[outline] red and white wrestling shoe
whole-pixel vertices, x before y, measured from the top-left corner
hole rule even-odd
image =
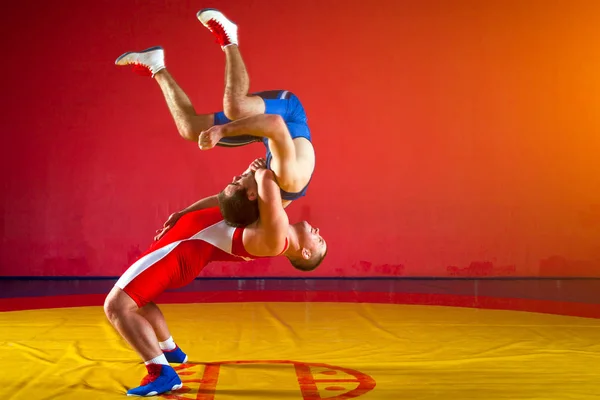
[[[222,49],[230,45],[238,45],[238,37],[237,33],[238,29],[237,25],[229,20],[223,13],[215,9],[202,9],[197,13],[197,17],[203,25],[209,29],[216,38]]]
[[[132,65],[134,72],[135,72],[141,75],[154,77],[156,73],[165,68],[164,55],[164,51],[162,47],[156,46],[137,52],[126,52],[116,59],[115,64],[121,66]]]

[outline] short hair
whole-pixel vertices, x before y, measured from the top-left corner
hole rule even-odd
[[[326,247],[325,251],[321,253],[314,254],[312,257],[307,260],[301,257],[295,258],[288,257],[288,259],[294,268],[306,272],[312,271],[318,267],[322,262],[326,256],[328,251],[328,247]]]
[[[247,226],[258,220],[259,216],[258,199],[250,200],[248,197],[246,188],[240,188],[234,192],[231,196],[226,196],[223,190],[217,196],[221,213],[227,224],[236,227]]]

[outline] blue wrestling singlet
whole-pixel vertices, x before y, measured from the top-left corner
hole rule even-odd
[[[273,90],[254,93],[253,94],[262,98],[265,103],[265,114],[279,114],[284,120],[293,139],[301,137],[311,141],[310,130],[307,123],[307,117],[304,109],[298,97],[289,91],[281,90]],[[224,147],[236,147],[262,141],[266,148],[266,158],[267,168],[270,168],[272,157],[267,138],[262,138],[248,135],[222,138],[217,145]],[[281,190],[282,199],[291,201],[307,195],[306,194],[309,183],[299,192],[295,193],[291,193]],[[224,112],[215,113],[214,122],[215,125],[222,125],[231,121],[225,116]]]

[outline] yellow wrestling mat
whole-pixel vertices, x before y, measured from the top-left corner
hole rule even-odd
[[[185,384],[182,390],[161,398],[215,400],[238,399],[252,400],[267,399],[431,399],[600,399],[600,320],[520,312],[443,307],[328,303],[229,303],[225,304],[186,304],[161,306],[176,341],[190,357],[190,363],[177,367]],[[0,312],[0,399],[28,400],[35,399],[124,399],[126,389],[137,385],[146,371],[135,354],[106,321],[101,307]]]

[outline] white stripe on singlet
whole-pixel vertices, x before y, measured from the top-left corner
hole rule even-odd
[[[188,240],[202,240],[218,248],[227,253],[232,254],[232,244],[235,228],[228,225],[223,221],[219,222],[201,230],[190,238],[171,243],[148,254],[138,260],[128,268],[124,274],[117,281],[116,286],[123,289],[134,279],[146,270],[166,256],[181,243]]]

